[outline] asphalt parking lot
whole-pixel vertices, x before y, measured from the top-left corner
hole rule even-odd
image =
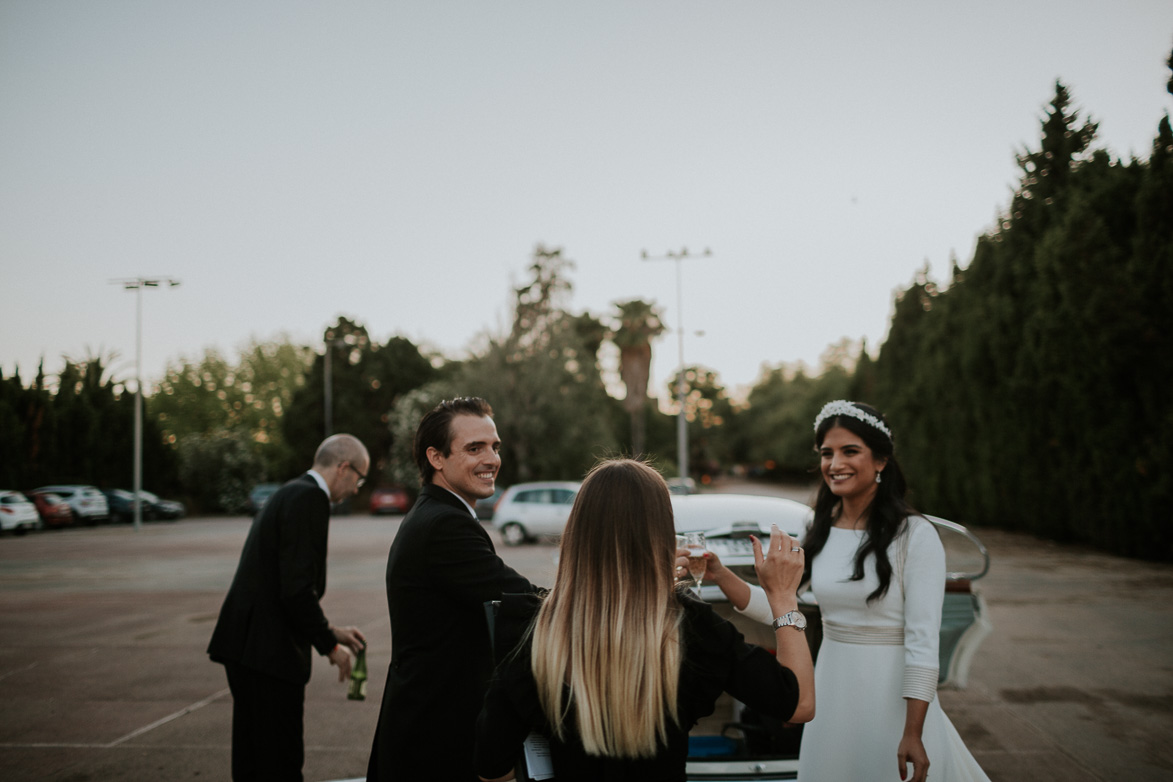
[[[219,518],[146,525],[139,533],[127,526],[73,529],[0,539],[0,775],[6,780],[229,780],[231,705],[223,669],[207,660],[204,650],[249,525],[247,518]],[[979,652],[967,690],[941,692],[945,709],[992,780],[1169,780],[1173,773],[1173,566],[1136,562],[1001,532],[978,530],[994,561],[983,585],[995,630]],[[307,691],[305,779],[315,782],[363,776],[390,653],[390,634],[383,589],[385,558],[399,518],[356,515],[332,523],[326,613],[336,623],[361,625],[369,639],[370,689],[366,702],[349,701],[332,668],[320,657]],[[512,565],[540,584],[551,582],[554,545],[498,549]]]

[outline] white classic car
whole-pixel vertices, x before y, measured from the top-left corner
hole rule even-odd
[[[700,722],[692,731],[687,772],[689,780],[754,780],[763,782],[796,779],[802,726],[786,727],[779,721],[749,712],[727,695],[723,695],[714,714]],[[707,547],[745,580],[756,583],[750,534],[766,539],[773,523],[794,537],[801,537],[812,511],[805,505],[785,498],[727,494],[672,496],[677,532],[705,531]],[[960,524],[926,515],[938,531],[946,552],[946,583],[940,639],[940,687],[965,687],[972,658],[983,640],[992,630],[985,601],[973,584],[988,572],[989,553],[977,538]],[[749,642],[773,649],[774,630],[736,613],[717,586],[703,585],[700,597],[713,604],[718,613],[733,622]],[[822,636],[818,607],[812,593],[802,594],[800,607],[808,619],[807,638],[816,657]]]

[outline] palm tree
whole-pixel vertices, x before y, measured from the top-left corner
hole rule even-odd
[[[619,327],[611,334],[611,339],[620,350],[621,358],[620,372],[627,391],[624,406],[631,419],[632,454],[641,455],[645,449],[647,395],[651,358],[651,340],[663,332],[665,328],[661,320],[659,308],[652,303],[637,299],[616,304]]]

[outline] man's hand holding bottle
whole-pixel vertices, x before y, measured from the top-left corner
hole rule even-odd
[[[347,680],[350,674],[352,661],[351,653],[356,654],[366,646],[365,637],[357,627],[332,627],[330,627],[338,643],[328,655],[331,664],[337,666],[339,670],[339,681],[343,682]]]

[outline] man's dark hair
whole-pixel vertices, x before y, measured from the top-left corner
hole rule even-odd
[[[424,416],[417,429],[413,443],[413,454],[419,469],[421,484],[426,486],[432,482],[435,470],[427,458],[428,448],[435,448],[446,457],[450,455],[452,434],[451,429],[451,420],[458,415],[470,415],[480,417],[492,417],[492,409],[488,402],[479,397],[460,397],[442,401]]]

